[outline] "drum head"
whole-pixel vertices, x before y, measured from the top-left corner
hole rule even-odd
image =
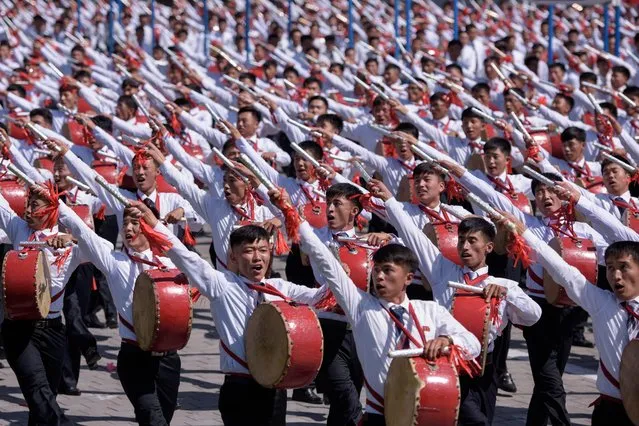
[[[386,423],[387,426],[400,426],[413,425],[417,417],[421,390],[425,385],[424,381],[420,378],[416,370],[415,361],[411,358],[395,358],[391,363],[387,376],[384,393],[384,408]]]
[[[631,421],[635,424],[639,424],[639,339],[631,340],[623,351],[619,376],[620,378],[620,389],[624,407]]]
[[[248,322],[245,334],[245,342],[247,361],[251,375],[262,386],[271,388],[277,385],[283,377],[287,369],[291,350],[287,327],[283,317],[278,307],[269,303],[262,303],[255,309]]]
[[[37,290],[36,295],[36,301],[41,317],[44,318],[49,314],[51,302],[51,296],[50,279],[51,281],[49,266],[46,256],[41,250],[38,254],[38,258],[35,273],[35,285]]]
[[[155,290],[154,283],[150,276],[145,273],[141,273],[136,280],[133,297],[133,324],[138,344],[142,350],[149,350],[155,341],[158,327],[157,322],[159,318],[158,305],[158,301]]]

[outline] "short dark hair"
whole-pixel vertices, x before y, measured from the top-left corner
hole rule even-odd
[[[358,196],[362,194],[361,190],[354,185],[346,182],[343,182],[332,185],[327,189],[326,194],[326,199],[327,203],[335,198],[342,197],[347,199],[354,203],[358,207],[360,213],[362,210],[362,206],[360,200]]]
[[[616,65],[618,66],[613,66],[611,70],[613,74],[614,73],[621,73],[626,79],[630,79],[631,74],[627,67],[626,67],[622,65]]]
[[[140,87],[140,83],[136,80],[132,78],[126,78],[122,81],[121,86],[122,90],[126,89],[127,87],[138,88]]]
[[[305,140],[298,144],[300,148],[308,152],[316,161],[321,161],[323,157],[323,152],[322,148],[319,144],[314,141],[310,140]]]
[[[477,232],[481,232],[490,242],[494,241],[496,233],[495,227],[489,222],[485,219],[480,217],[473,216],[462,219],[458,226],[458,235],[464,235],[470,233]]]
[[[127,95],[123,95],[118,98],[117,103],[121,103],[125,105],[129,108],[137,112],[138,108],[137,102],[136,102],[132,96]]]
[[[506,139],[499,137],[493,137],[486,142],[483,148],[485,153],[489,151],[496,150],[503,152],[506,156],[510,156],[512,149],[510,142]]]
[[[245,106],[247,107],[243,107],[238,110],[237,115],[239,118],[239,115],[245,113],[249,113],[253,115],[256,120],[256,121],[260,122],[262,120],[262,116],[260,112],[256,109],[250,106]]]
[[[592,72],[584,72],[580,74],[579,79],[580,83],[587,82],[594,84],[598,83],[597,82],[597,75]]]
[[[92,121],[94,122],[96,126],[104,130],[109,133],[111,133],[113,129],[112,120],[109,118],[105,116],[101,115],[97,115],[97,116],[92,117]]]
[[[634,96],[639,96],[639,87],[635,86],[628,86],[623,92],[623,94],[629,97]]]
[[[553,63],[549,65],[549,69],[556,68],[557,68],[563,71],[564,72],[566,72],[566,68],[564,64],[560,62],[553,62]]]
[[[33,119],[34,117],[39,116],[43,117],[46,122],[51,125],[53,121],[53,118],[52,113],[49,109],[45,108],[35,108],[30,111],[29,115],[30,119]]]
[[[474,85],[471,89],[471,93],[475,93],[483,91],[490,92],[490,86],[486,83],[482,82]]]
[[[329,105],[327,99],[324,97],[320,95],[316,95],[311,97],[310,97],[307,104],[310,104],[310,102],[315,101],[317,100],[322,102],[328,110]]]
[[[430,96],[430,102],[432,103],[438,101],[442,101],[446,103],[448,103],[449,98],[448,93],[442,92],[436,92]]]
[[[238,80],[249,79],[254,85],[256,82],[256,76],[253,74],[249,72],[244,72],[239,75]]]
[[[245,243],[252,243],[258,241],[264,240],[268,241],[270,237],[267,231],[263,227],[254,225],[247,225],[234,230],[230,235],[230,247],[233,248]]]
[[[417,139],[418,137],[419,139],[419,131],[415,125],[411,123],[407,122],[401,122],[395,127],[394,131],[399,131],[410,134],[411,135]]]
[[[26,90],[22,85],[16,84],[11,84],[7,86],[6,91],[7,92],[12,92],[14,91],[19,93],[19,96],[23,98],[26,97]]]
[[[461,117],[462,121],[465,119],[477,118],[483,121],[485,121],[484,117],[475,112],[473,107],[470,107],[465,109],[462,113]]]
[[[542,175],[550,180],[554,182],[560,182],[563,180],[562,177],[554,173],[546,172],[542,173]],[[535,194],[538,188],[539,188],[546,185],[536,179],[532,179],[531,184],[531,189],[533,194]]]
[[[575,102],[572,96],[562,93],[558,93],[555,98],[559,98],[563,99],[569,104],[570,110],[572,110],[574,106]]]
[[[586,138],[586,133],[584,129],[575,126],[571,126],[566,128],[561,134],[561,142],[564,143],[570,140],[575,139],[585,144]]]
[[[609,258],[619,258],[627,255],[631,257],[633,261],[639,264],[639,242],[633,241],[619,241],[613,243],[609,245],[605,251],[604,258],[606,262]]]
[[[600,107],[605,110],[606,108],[614,118],[617,118],[618,114],[618,110],[615,104],[611,102],[600,102]]]
[[[318,79],[314,77],[309,77],[305,79],[303,83],[303,87],[306,88],[311,84],[313,83],[317,83],[319,86],[321,90],[323,86],[321,81]]]
[[[413,171],[413,176],[414,180],[418,180],[422,175],[429,174],[437,175],[441,181],[445,181],[446,177],[446,174],[442,172],[442,169],[431,164],[426,162],[422,162],[417,165]]]
[[[410,272],[417,270],[419,264],[416,256],[410,249],[402,245],[396,244],[389,244],[382,247],[373,254],[373,262],[377,264],[390,263],[405,267]]]
[[[336,129],[338,133],[342,132],[344,125],[343,119],[340,116],[330,113],[320,115],[317,119],[317,124],[319,127],[322,123],[327,122],[329,123]]]

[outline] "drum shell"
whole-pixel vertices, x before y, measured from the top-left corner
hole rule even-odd
[[[532,206],[529,200],[524,193],[515,192],[513,193],[509,192],[505,192],[504,195],[510,199],[514,206],[524,213],[532,215],[533,213]]]
[[[6,317],[12,320],[37,320],[45,318],[49,313],[51,301],[50,286],[50,276],[46,254],[38,250],[21,251],[11,250],[6,255],[3,262],[2,281],[2,296]]]
[[[438,247],[444,257],[458,265],[463,266],[457,249],[458,237],[458,223],[446,223],[434,224],[431,222],[425,226],[424,231],[430,241]]]
[[[136,280],[133,298],[133,323],[139,347],[145,351],[164,352],[178,350],[186,345],[190,336],[192,324],[192,305],[189,285],[185,275],[175,269],[150,269],[140,274]],[[152,296],[148,295],[152,289]]]
[[[573,239],[569,237],[555,237],[549,242],[549,246],[557,252],[568,264],[577,268],[591,284],[596,285],[598,272],[597,252],[593,242],[587,239]],[[556,283],[548,273],[544,270],[543,282],[545,295],[548,302],[554,305],[561,306],[574,306],[575,304],[567,295],[563,287]]]
[[[485,301],[484,295],[467,292],[459,289],[455,292],[450,311],[452,316],[478,339],[481,344],[481,351],[477,360],[480,365],[483,374],[487,357],[489,344],[489,335],[491,323],[490,314],[491,308],[491,303]]]
[[[387,426],[404,426],[408,425],[425,426],[452,426],[457,425],[461,395],[457,370],[446,357],[440,357],[433,363],[421,357],[396,358],[391,362],[385,386],[384,399],[385,404],[384,411]],[[396,379],[406,375],[407,371],[411,371],[414,379],[411,383]],[[414,390],[414,404],[409,401],[402,401],[408,392],[410,399]]]
[[[27,190],[25,186],[21,184],[16,180],[12,179],[0,180],[0,192],[7,201],[12,209],[19,217],[23,217],[26,208],[27,196]]]
[[[156,178],[156,187],[158,192],[167,193],[178,193],[177,189],[169,184],[163,176],[158,174]]]
[[[624,213],[622,218],[622,222],[627,226],[632,229],[636,232],[639,232],[639,212],[633,212],[629,209],[627,209]]]
[[[630,341],[623,351],[621,361],[619,377],[620,379],[620,389],[623,405],[631,421],[635,424],[639,424],[639,374],[637,373],[639,370],[639,339],[635,338],[634,340]]]
[[[303,205],[303,213],[306,220],[312,227],[318,229],[327,226],[326,209],[326,203],[322,202],[315,202],[315,204],[310,203]]]
[[[190,143],[192,144],[187,144],[183,145],[183,150],[191,156],[201,161],[204,161],[205,159],[202,148],[199,145]]]
[[[551,139],[549,134],[544,131],[538,131],[534,132],[528,132],[534,141],[539,147],[544,149],[548,152],[553,152],[553,147],[551,143]]]
[[[366,291],[368,291],[371,269],[371,260],[367,249],[354,245],[342,245],[339,249],[339,255],[341,262],[347,265],[349,269],[349,276],[357,288]]]
[[[268,388],[293,389],[307,386],[314,380],[322,363],[323,355],[323,335],[318,318],[315,313],[309,306],[296,304],[283,301],[269,301],[261,304],[256,308],[248,322],[245,334],[245,345],[249,370],[254,379],[261,385]],[[265,350],[258,344],[268,334],[271,338],[270,343],[278,346],[278,350],[286,350],[286,356],[282,359],[272,350]],[[263,371],[265,357],[271,358],[267,361],[268,367],[272,369],[267,372]],[[275,336],[284,336],[286,341],[274,341]],[[264,321],[265,318],[276,318],[276,324],[272,321]]]
[[[84,222],[89,228],[94,229],[94,224],[93,217],[90,210],[89,206],[84,204],[77,204],[75,205],[71,205],[69,206]]]
[[[109,162],[101,161],[95,161],[91,162],[91,167],[97,173],[105,179],[108,183],[113,184],[118,184],[119,172],[117,166],[117,164]]]
[[[53,173],[54,167],[54,161],[47,157],[41,157],[37,159],[36,159],[34,163],[34,165],[38,168],[47,170],[52,173]]]

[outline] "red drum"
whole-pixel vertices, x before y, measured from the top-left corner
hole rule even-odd
[[[514,192],[513,193],[509,192],[503,192],[503,194],[509,198],[513,204],[517,208],[524,213],[532,215],[533,213],[531,204],[529,200],[524,193]]]
[[[481,367],[481,375],[483,373],[485,366],[489,343],[489,335],[491,319],[490,320],[491,303],[486,301],[482,294],[471,293],[463,290],[457,289],[453,299],[450,311],[454,318],[458,321],[469,331],[476,336],[481,344],[481,351],[477,361]]]
[[[205,159],[202,148],[198,145],[196,144],[185,144],[184,146],[183,144],[183,149],[191,156],[201,161],[204,161]]]
[[[157,175],[156,182],[156,188],[158,192],[167,193],[178,193],[177,189],[169,184],[162,175]]]
[[[47,157],[42,157],[35,160],[34,165],[38,168],[44,169],[49,171],[49,172],[53,173],[54,165],[54,161]]]
[[[110,184],[118,184],[119,173],[118,171],[117,164],[113,163],[96,160],[91,163],[91,167]]]
[[[49,313],[51,301],[49,267],[45,253],[39,250],[20,251],[12,250],[7,253],[3,261],[2,280],[2,296],[6,317],[12,320],[37,320],[45,318]]]
[[[289,389],[304,387],[310,384],[317,375],[323,359],[323,336],[320,324],[315,313],[309,306],[281,301],[271,301],[260,304],[254,311],[247,324],[245,334],[245,344],[248,368],[253,378],[261,385],[268,388]]]
[[[549,135],[546,131],[535,131],[533,132],[529,132],[531,136],[535,143],[545,150],[550,153],[552,152],[552,147]]]
[[[75,205],[70,205],[69,207],[84,221],[86,225],[92,229],[94,229],[94,225],[93,216],[88,205],[80,204]]]
[[[76,145],[84,146],[88,146],[85,140],[83,126],[74,119],[69,118],[63,127],[63,134]]]
[[[456,426],[458,417],[460,402],[460,389],[458,373],[453,364],[445,357],[440,357],[434,362],[430,362],[420,356],[411,358],[395,358],[391,363],[387,376],[384,393],[384,413],[387,426]]]
[[[586,189],[590,192],[597,194],[602,193],[607,193],[607,189],[605,187],[602,176],[592,176],[585,178],[579,178],[575,180],[576,184]]]
[[[560,159],[564,159],[563,145],[561,141],[561,135],[558,133],[554,133],[550,135],[551,152],[550,150],[551,155],[555,157]]]
[[[342,263],[346,264],[349,269],[349,277],[358,288],[368,292],[368,289],[371,271],[371,259],[368,250],[362,247],[355,245],[347,244],[341,246],[339,249],[339,257]]]
[[[627,226],[637,232],[639,232],[639,211],[633,211],[629,208],[625,210],[622,219],[622,221],[626,227]]]
[[[627,414],[633,424],[639,424],[639,339],[633,339],[624,349],[622,354],[619,378],[620,376],[620,388],[623,404]]]
[[[326,203],[322,202],[315,202],[315,204],[310,203],[303,205],[303,210],[304,216],[307,222],[314,228],[321,228],[327,226],[326,209]]]
[[[444,257],[458,265],[461,266],[463,265],[457,249],[458,237],[458,223],[446,223],[434,224],[430,223],[425,226],[424,231],[427,236],[439,249]]]
[[[133,297],[133,324],[138,344],[143,351],[164,352],[178,350],[186,345],[190,336],[192,324],[192,304],[190,290],[186,276],[176,269],[151,269],[141,273],[136,279]]]
[[[555,237],[549,242],[549,246],[561,255],[564,260],[570,265],[578,269],[591,284],[596,285],[598,272],[597,252],[593,242],[590,240],[577,238],[575,239],[568,237]],[[574,306],[575,304],[567,295],[563,287],[556,283],[548,273],[544,269],[543,285],[546,298],[549,303],[560,306]]]
[[[77,108],[79,113],[88,114],[94,114],[94,112],[91,107],[85,99],[81,98],[78,99]]]
[[[25,186],[14,179],[0,180],[0,192],[7,201],[12,209],[18,216],[23,217],[26,208],[27,196],[27,190]]]

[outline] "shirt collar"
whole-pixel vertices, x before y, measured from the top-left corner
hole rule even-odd
[[[351,228],[347,230],[330,230],[329,228],[329,231],[333,237],[342,236],[352,237],[356,236],[355,229],[353,226],[352,228]]]
[[[583,168],[586,162],[585,159],[585,157],[582,157],[579,161],[575,162],[570,162],[568,163],[582,168]]]
[[[465,266],[464,265],[463,270],[464,274],[469,274],[470,279],[473,279],[484,274],[488,274],[488,266],[485,266],[474,271],[470,270],[471,269]]]
[[[141,199],[139,200],[144,200],[148,198],[152,200],[151,201],[155,202],[157,198],[158,195],[157,190],[155,190],[150,194],[148,196],[143,193],[139,190],[137,192],[137,196]]]
[[[410,305],[410,301],[407,295],[404,295],[404,298],[402,302],[398,305],[394,303],[392,303],[380,298],[379,300],[383,307],[389,310],[393,307],[396,306],[400,306],[404,308],[407,313],[409,310]]]
[[[627,191],[622,194],[618,196],[616,196],[609,194],[611,200],[618,200],[616,199],[621,198],[626,202],[630,202],[631,198],[631,195],[629,191]]]

